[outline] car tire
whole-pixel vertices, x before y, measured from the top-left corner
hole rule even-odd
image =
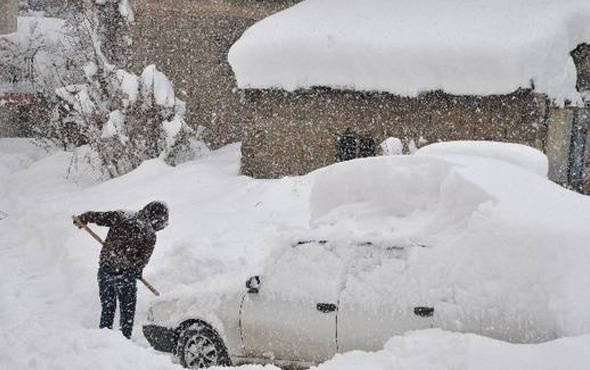
[[[216,332],[211,328],[203,324],[195,324],[182,332],[178,341],[177,354],[179,358],[181,365],[186,368],[197,369],[207,368],[213,366],[230,366],[231,364],[227,350],[222,340]]]

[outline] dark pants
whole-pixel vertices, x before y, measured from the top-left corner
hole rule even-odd
[[[101,267],[98,271],[98,280],[100,300],[102,308],[100,322],[100,328],[108,328],[112,330],[117,302],[119,299],[120,321],[121,331],[125,337],[131,338],[136,307],[137,295],[136,277],[121,275],[115,275],[111,273],[106,269]]]

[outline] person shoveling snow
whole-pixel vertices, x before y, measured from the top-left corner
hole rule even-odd
[[[136,279],[140,279],[155,293],[153,288],[143,280],[142,273],[152,254],[156,243],[156,232],[162,230],[167,226],[169,217],[168,208],[164,202],[156,201],[150,203],[137,213],[133,213],[122,211],[100,212],[86,212],[74,218],[74,224],[80,228],[87,228],[86,223],[94,223],[100,226],[110,227],[100,255],[98,277],[99,293],[102,310],[99,327],[112,329],[118,298],[119,302],[121,331],[125,337],[131,338],[136,307],[137,295]],[[101,242],[100,238],[92,234]]]

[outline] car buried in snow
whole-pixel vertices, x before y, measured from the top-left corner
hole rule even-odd
[[[587,219],[590,214],[590,201],[547,180],[547,158],[534,149],[514,144],[469,142],[429,145],[414,155],[370,158],[340,163],[314,172],[314,183],[310,196],[310,228],[294,242],[276,250],[260,275],[224,288],[214,285],[201,285],[198,292],[184,291],[177,296],[155,301],[150,307],[144,335],[155,349],[175,353],[183,366],[192,368],[249,363],[268,363],[304,367],[326,361],[336,354],[353,350],[378,351],[392,337],[414,330],[437,328],[450,331],[474,333],[514,343],[538,343],[559,337],[590,332],[590,300],[581,299],[590,286]]]
[[[435,311],[430,302],[418,298],[409,305],[391,304],[387,297],[380,297],[372,302],[383,302],[367,311],[366,289],[351,286],[354,276],[348,276],[350,269],[378,267],[386,263],[399,274],[403,271],[409,250],[424,246],[394,247],[380,247],[368,242],[341,248],[338,242],[321,241],[301,241],[286,249],[278,259],[271,264],[263,276],[254,276],[247,280],[245,288],[237,291],[199,294],[194,297],[158,302],[149,307],[148,324],[143,327],[145,337],[158,350],[175,353],[183,366],[193,368],[246,363],[271,363],[304,367],[327,360],[339,352],[355,349],[371,350],[380,348],[387,339],[408,330],[434,327]],[[350,289],[342,289],[347,279]]]
[[[204,368],[217,365],[235,365],[255,363],[303,368],[326,361],[338,353],[354,350],[378,351],[390,337],[403,334],[407,331],[437,327],[449,330],[479,333],[515,342],[536,342],[553,338],[553,332],[543,330],[543,325],[533,328],[536,322],[519,319],[515,313],[513,320],[498,320],[498,312],[494,310],[482,310],[478,316],[443,299],[435,299],[441,294],[429,294],[411,274],[406,274],[414,258],[432,248],[424,245],[384,245],[370,242],[351,244],[321,240],[317,241],[301,241],[286,249],[281,256],[268,267],[263,275],[248,278],[245,288],[220,291],[200,292],[191,297],[157,301],[149,307],[148,322],[143,328],[144,335],[155,349],[175,354],[183,366],[190,368]]]

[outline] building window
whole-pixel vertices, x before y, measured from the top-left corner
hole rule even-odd
[[[360,158],[375,156],[375,140],[371,137],[364,136],[359,139],[359,157],[362,157]]]
[[[363,136],[357,137],[356,133],[349,128],[338,138],[337,153],[337,159],[339,162],[351,160],[357,158],[375,156],[376,149],[375,144],[375,140],[369,136]]]
[[[350,128],[345,131],[343,135],[338,138],[338,152],[337,156],[339,162],[351,160],[356,158],[356,135]]]

